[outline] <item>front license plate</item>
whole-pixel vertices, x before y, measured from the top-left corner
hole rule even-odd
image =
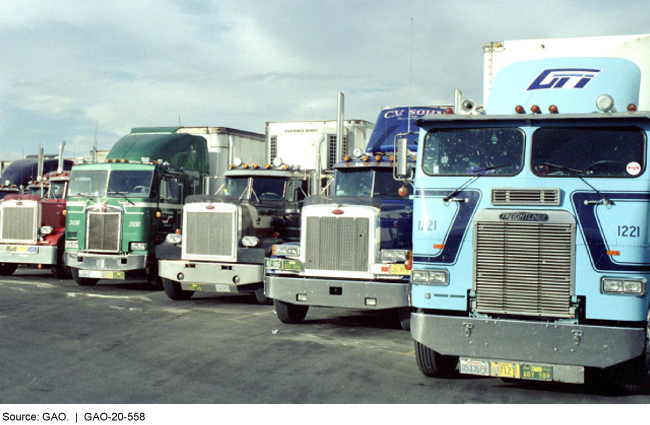
[[[121,271],[89,270],[79,270],[79,277],[105,279],[124,280],[125,278],[125,272]]]
[[[521,370],[520,365],[516,363],[502,362],[490,362],[490,375],[492,376],[506,378],[512,378],[519,379],[521,376]]]
[[[222,284],[219,284],[215,285],[215,291],[218,292],[224,293],[228,293],[230,292],[230,288],[228,285]]]
[[[390,274],[393,275],[410,275],[411,271],[406,269],[404,265],[402,264],[391,264],[390,267]]]
[[[38,246],[12,245],[0,245],[0,252],[18,253],[25,254],[38,254]]]
[[[200,292],[204,290],[203,289],[202,285],[198,284],[188,284],[188,288],[187,289],[192,291],[196,291]]]
[[[490,376],[490,367],[489,362],[476,360],[466,359],[460,358],[460,374],[468,374],[486,376]]]
[[[521,377],[523,379],[545,381],[553,381],[553,368],[550,366],[545,366],[522,364]]]
[[[265,267],[271,269],[283,270],[296,271],[301,271],[301,265],[300,261],[296,260],[274,259],[265,259]]]

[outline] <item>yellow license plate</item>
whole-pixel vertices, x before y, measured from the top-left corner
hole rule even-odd
[[[512,378],[521,379],[521,369],[520,365],[516,363],[500,362],[490,362],[490,375],[497,377]]]
[[[406,269],[404,265],[402,264],[391,264],[390,267],[390,274],[393,275],[410,275],[411,271]]]
[[[203,291],[203,289],[202,285],[198,284],[188,284],[188,290],[195,291],[199,291],[197,292]]]

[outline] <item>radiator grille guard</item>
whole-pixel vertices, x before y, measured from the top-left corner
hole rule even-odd
[[[37,241],[38,213],[38,204],[34,203],[29,203],[25,206],[4,206],[2,209],[1,225],[2,229],[2,242],[12,242],[31,243],[35,244]]]
[[[88,212],[88,213],[87,241],[86,250],[94,252],[105,252],[116,253],[120,252],[121,232],[121,212]]]
[[[351,217],[307,217],[305,265],[305,269],[336,271],[368,272],[370,267],[368,259],[370,242],[369,238],[370,222],[369,218]]]
[[[475,246],[474,286],[476,297],[474,309],[477,313],[517,315],[558,318],[574,317],[575,312],[570,300],[575,291],[574,280],[575,248],[575,219],[567,212],[517,212],[491,211],[485,210],[479,214],[474,224]]]
[[[236,244],[239,239],[236,234],[233,233],[236,229],[235,223],[236,217],[235,211],[186,211],[185,226],[185,254],[188,258],[192,256],[199,257],[227,257],[234,260],[236,252]]]

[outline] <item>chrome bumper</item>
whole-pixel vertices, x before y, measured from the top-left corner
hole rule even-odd
[[[35,253],[11,252],[0,252],[0,263],[34,264],[53,265],[57,263],[57,257],[58,247],[56,246],[40,245],[35,245],[39,250]]]
[[[195,290],[211,292],[220,292],[239,293],[239,287],[256,284],[263,285],[264,269],[263,264],[214,263],[178,260],[158,260],[158,275],[164,278],[179,282],[184,290]]]
[[[405,283],[324,279],[267,275],[265,279],[265,292],[267,297],[288,303],[315,306],[377,310],[404,307],[409,307],[409,285]]]
[[[566,324],[560,324],[524,321],[480,319],[431,315],[414,312],[411,316],[411,334],[414,340],[441,354],[484,359],[534,362],[602,368],[609,367],[640,356],[643,352],[645,344],[645,329]]]
[[[103,270],[118,271],[141,270],[146,268],[147,264],[147,255],[128,255],[92,254],[77,252],[66,252],[64,256],[64,261],[67,266],[84,270]]]

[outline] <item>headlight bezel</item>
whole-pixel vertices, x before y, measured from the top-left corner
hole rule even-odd
[[[646,293],[647,283],[647,279],[643,278],[625,278],[601,277],[601,293],[608,295],[629,295],[643,297]]]
[[[387,249],[385,250],[381,250],[381,262],[386,264],[391,263],[395,263],[404,262],[410,258],[410,250],[401,250]]]
[[[414,269],[411,273],[411,282],[416,284],[420,284],[442,286],[449,286],[449,274],[447,270],[432,270]]]
[[[41,235],[46,236],[46,235],[50,235],[53,231],[54,230],[52,226],[47,226],[41,226],[41,228],[39,230]]]
[[[244,247],[248,247],[250,248],[258,246],[260,241],[258,237],[254,236],[246,236],[242,237],[241,243]]]
[[[279,256],[292,257],[296,257],[300,256],[300,246],[296,245],[282,244],[273,245],[272,250],[273,255]]]
[[[168,233],[165,238],[165,242],[171,244],[180,244],[182,241],[182,235],[177,233]]]

